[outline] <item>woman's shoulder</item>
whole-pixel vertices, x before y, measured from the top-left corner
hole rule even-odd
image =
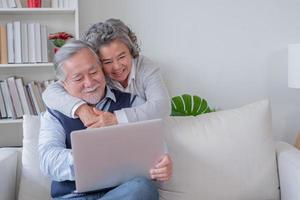
[[[139,55],[136,59],[135,57],[135,67],[136,73],[147,73],[145,74],[152,73],[153,71],[157,71],[159,68],[157,64],[147,57],[143,55]]]

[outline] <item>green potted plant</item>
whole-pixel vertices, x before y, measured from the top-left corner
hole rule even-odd
[[[184,94],[180,96],[176,96],[172,97],[171,103],[172,105],[172,111],[171,116],[195,116],[206,113],[215,112],[215,109],[211,109],[208,105],[207,101],[206,100],[195,95]]]
[[[56,33],[49,34],[48,39],[53,43],[54,47],[54,49],[53,50],[55,54],[59,49],[61,47],[66,43],[66,41],[74,37],[70,34],[66,32],[58,32]]]

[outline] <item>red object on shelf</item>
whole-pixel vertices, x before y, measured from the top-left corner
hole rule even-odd
[[[41,0],[27,0],[27,7],[30,8],[40,8],[41,6]]]
[[[53,50],[54,52],[54,55],[60,48],[55,47]]]
[[[34,0],[27,0],[27,6],[28,8],[32,7],[33,1]]]

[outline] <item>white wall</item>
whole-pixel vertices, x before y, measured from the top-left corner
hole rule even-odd
[[[107,19],[112,17],[121,19],[133,28],[141,42],[142,53],[152,59],[160,65],[166,83],[172,96],[184,93],[196,94],[207,99],[211,106],[220,109],[232,108],[264,98],[269,98],[272,104],[273,116],[273,126],[276,139],[283,140],[293,143],[296,134],[300,129],[300,90],[287,88],[287,45],[291,43],[300,43],[300,1],[295,0],[199,0],[90,0],[88,1],[80,1],[80,32],[88,28],[89,24]]]

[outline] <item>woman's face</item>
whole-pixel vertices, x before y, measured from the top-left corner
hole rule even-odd
[[[103,69],[105,74],[111,79],[119,82],[123,87],[127,87],[128,83],[128,77],[132,68],[132,57],[128,48],[124,43],[118,40],[116,40],[100,48],[100,59],[103,65]]]

